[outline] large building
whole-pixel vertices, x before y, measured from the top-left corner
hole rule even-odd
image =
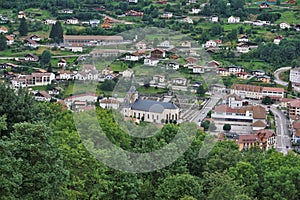
[[[171,122],[178,121],[178,120],[180,116],[180,111],[179,109],[174,103],[170,102],[165,102],[150,100],[141,99],[138,95],[137,89],[133,86],[132,86],[129,91],[125,100],[123,111],[123,113],[125,117],[129,117],[136,118],[143,121],[154,123],[163,123],[173,121]]]
[[[46,73],[34,72],[30,75],[20,75],[11,81],[13,87],[16,88],[20,88],[30,86],[45,86],[52,83],[52,82],[55,78],[55,74],[53,73]]]
[[[300,85],[300,68],[294,68],[290,70],[290,80],[292,83],[296,85]]]
[[[64,44],[70,46],[74,45],[89,46],[94,46],[108,44],[112,43],[112,44],[116,43],[120,43],[123,42],[123,37],[121,36],[106,36],[88,35],[65,35],[64,38]]]
[[[268,96],[273,99],[277,100],[284,97],[284,89],[282,88],[268,87],[264,87],[252,85],[244,84],[233,84],[231,88],[231,94],[236,94],[241,97],[243,98],[254,99],[261,99],[267,96]]]
[[[300,100],[294,99],[296,100],[291,100],[291,101],[287,103],[287,110],[290,118],[293,119],[300,119]]]

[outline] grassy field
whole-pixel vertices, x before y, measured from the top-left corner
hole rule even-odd
[[[283,72],[279,74],[279,78],[283,81],[288,82],[289,80],[290,70]]]

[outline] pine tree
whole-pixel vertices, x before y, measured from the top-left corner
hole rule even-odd
[[[50,51],[46,50],[44,50],[41,56],[40,61],[40,62],[42,66],[43,67],[49,64],[51,59],[51,55]]]
[[[6,50],[7,49],[7,45],[6,38],[4,35],[0,35],[0,51]]]
[[[50,33],[49,37],[55,42],[58,43],[63,42],[63,30],[60,22],[59,21],[57,22],[53,25],[51,30]]]
[[[293,87],[292,86],[292,82],[290,80],[288,83],[288,89],[287,87],[288,92],[292,92]]]
[[[28,30],[27,24],[25,18],[23,17],[20,22],[19,28],[19,32],[21,36],[27,36]]]

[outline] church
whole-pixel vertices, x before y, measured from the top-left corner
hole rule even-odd
[[[132,86],[126,96],[124,103],[123,113],[125,117],[131,117],[139,119],[142,121],[154,123],[165,123],[166,121],[171,122],[178,121],[180,113],[180,109],[172,102],[165,102],[150,100],[141,99],[138,95],[137,89],[133,86]]]

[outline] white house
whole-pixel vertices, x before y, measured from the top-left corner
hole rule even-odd
[[[59,71],[59,79],[62,80],[66,80],[73,79],[73,75],[72,75],[71,71],[67,71],[61,70],[63,71]]]
[[[144,65],[155,66],[157,66],[160,60],[158,59],[145,58],[144,61]]]
[[[230,16],[228,19],[228,23],[239,23],[240,21],[240,17],[238,17]]]
[[[290,81],[295,84],[298,85],[300,85],[300,68],[292,68],[290,71]]]
[[[109,98],[105,98],[101,100],[99,104],[100,106],[101,107],[105,109],[115,109],[115,110],[119,109],[120,105],[120,101],[119,101],[116,99]]]
[[[3,33],[4,34],[8,33],[8,29],[6,27],[2,26],[0,29],[0,34]]]
[[[8,35],[6,36],[5,36],[7,41],[7,45],[12,45],[14,42],[14,38],[12,36]]]
[[[278,36],[276,37],[275,37],[273,42],[275,42],[273,43],[279,45],[281,41],[283,38],[282,36]]]
[[[242,53],[247,53],[251,50],[250,49],[249,45],[244,43],[239,43],[241,44],[238,44],[236,48],[237,52]]]
[[[153,80],[154,83],[164,83],[166,79],[167,78],[163,75],[154,75],[152,80]]]
[[[172,83],[176,85],[180,85],[185,86],[187,83],[187,79],[185,78],[174,78],[173,80],[172,78]]]
[[[40,45],[35,41],[31,39],[26,39],[28,40],[25,40],[24,46],[26,46],[32,48],[38,48]]]
[[[228,72],[232,74],[241,73],[241,72],[245,72],[245,70],[242,66],[238,66],[232,65],[228,67]]]
[[[205,72],[204,67],[200,66],[193,66],[192,70],[193,68],[193,71],[191,72],[196,73],[204,73]]]
[[[67,61],[64,59],[60,59],[57,65],[57,66],[61,68],[65,68],[67,64]]]
[[[76,79],[81,80],[90,80],[88,81],[94,80],[98,80],[99,76],[99,72],[97,71],[95,66],[93,65],[85,64],[84,66],[83,64],[83,69],[75,75]]]
[[[279,25],[281,29],[289,29],[291,27],[288,23],[282,22],[284,23],[280,23],[280,25]]]
[[[38,56],[37,56],[33,54],[27,54],[24,58],[25,61],[33,62],[37,62],[39,60]]]
[[[91,27],[95,27],[99,26],[100,22],[101,21],[97,19],[93,19],[89,21],[89,23]]]
[[[173,17],[173,13],[169,12],[164,12],[161,16],[161,18],[164,18],[169,19]]]
[[[169,69],[170,68],[174,70],[178,70],[179,68],[179,64],[176,62],[169,62],[166,64],[166,68]]]
[[[238,38],[238,42],[249,42],[249,41],[248,37],[244,35],[245,36],[240,36],[242,37]]]
[[[136,3],[134,4],[138,3],[138,0],[128,0],[129,3]]]
[[[73,103],[78,102],[95,103],[97,101],[98,95],[96,94],[91,93],[88,93],[84,94],[74,95],[69,97],[64,100],[66,105],[69,109]]]
[[[26,20],[26,15],[24,11],[19,11],[18,15],[18,19],[20,19],[25,18]]]
[[[50,93],[49,95],[46,91],[39,91],[35,93],[34,96],[35,100],[40,101],[50,101],[51,99]]]
[[[56,22],[56,20],[52,19],[47,19],[46,21],[45,19],[45,24],[48,25],[54,25]]]
[[[38,42],[42,39],[37,35],[33,35],[29,38],[32,40],[36,42]]]
[[[202,9],[196,8],[192,8],[191,13],[192,14],[198,14],[201,10]]]
[[[68,24],[75,25],[79,24],[79,20],[76,18],[69,18],[71,19],[67,19],[66,22]]]
[[[217,42],[213,40],[210,40],[206,42],[204,46],[205,48],[216,47],[217,46]]]
[[[213,22],[218,22],[219,19],[217,15],[213,15],[210,17],[210,21]]]
[[[122,72],[122,76],[125,78],[130,78],[134,76],[134,71],[131,69],[127,69]]]

